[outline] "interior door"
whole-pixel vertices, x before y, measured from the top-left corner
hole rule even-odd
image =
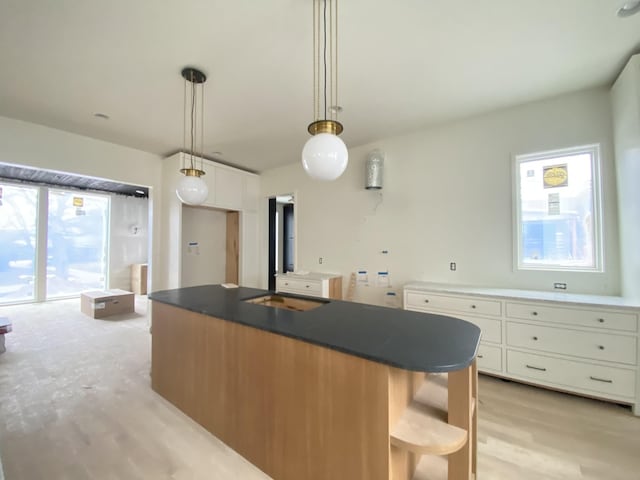
[[[276,231],[276,198],[269,198],[268,217],[269,217],[268,250],[268,290],[275,290],[276,259],[276,250],[277,246]]]
[[[283,272],[294,272],[294,242],[295,238],[294,227],[294,204],[285,204],[283,207],[283,264]]]

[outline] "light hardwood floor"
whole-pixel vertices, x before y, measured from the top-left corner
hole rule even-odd
[[[225,479],[261,480],[267,477],[152,391],[149,386],[150,344],[146,314],[146,297],[136,297],[136,314],[95,320],[79,313],[79,299],[29,305],[1,307],[0,314],[13,320],[14,331],[6,336],[7,352],[0,356],[0,455],[6,480],[46,480]],[[629,408],[481,376],[479,389],[478,478],[482,480],[574,479],[607,480],[640,480],[640,418],[634,417]]]

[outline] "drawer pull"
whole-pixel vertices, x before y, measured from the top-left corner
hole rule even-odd
[[[589,377],[589,378],[594,381],[596,381],[606,383],[613,383],[613,380],[600,378],[592,376]]]
[[[600,323],[604,323],[605,321],[605,319],[603,318],[598,318],[598,322]]]
[[[537,342],[538,338],[537,336],[533,336],[532,338],[535,342],[536,340]]]
[[[476,305],[471,305],[471,307],[472,309],[476,309]]]
[[[310,288],[310,285],[306,285],[306,288]]]
[[[602,345],[600,345],[597,347],[601,350],[603,350],[606,348]]]
[[[484,358],[482,354],[478,354],[477,357],[478,358],[482,359],[483,358]]]
[[[527,364],[526,367],[527,368],[540,371],[546,371],[547,369],[542,367],[538,367],[530,365]]]
[[[425,303],[429,303],[429,299],[425,299],[424,302]]]
[[[538,314],[538,312],[537,311],[533,311],[532,314],[533,316],[537,316]]]
[[[287,282],[285,282],[285,286],[288,286],[290,284]]]

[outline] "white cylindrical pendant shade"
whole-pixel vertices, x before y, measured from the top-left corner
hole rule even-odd
[[[343,141],[337,136],[329,133],[320,133],[311,137],[306,143],[302,152],[302,161],[303,167],[309,176],[315,179],[329,181],[334,180],[341,176],[348,164],[348,153],[347,148]]]
[[[179,199],[184,203],[190,205],[200,205],[206,200],[208,193],[208,188],[203,179],[197,176],[183,176],[179,181],[176,193]]]

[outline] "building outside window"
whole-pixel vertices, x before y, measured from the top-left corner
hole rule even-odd
[[[602,257],[600,193],[599,145],[588,145],[566,149],[520,155],[515,156],[515,218],[516,264],[518,269],[592,271],[602,271]]]

